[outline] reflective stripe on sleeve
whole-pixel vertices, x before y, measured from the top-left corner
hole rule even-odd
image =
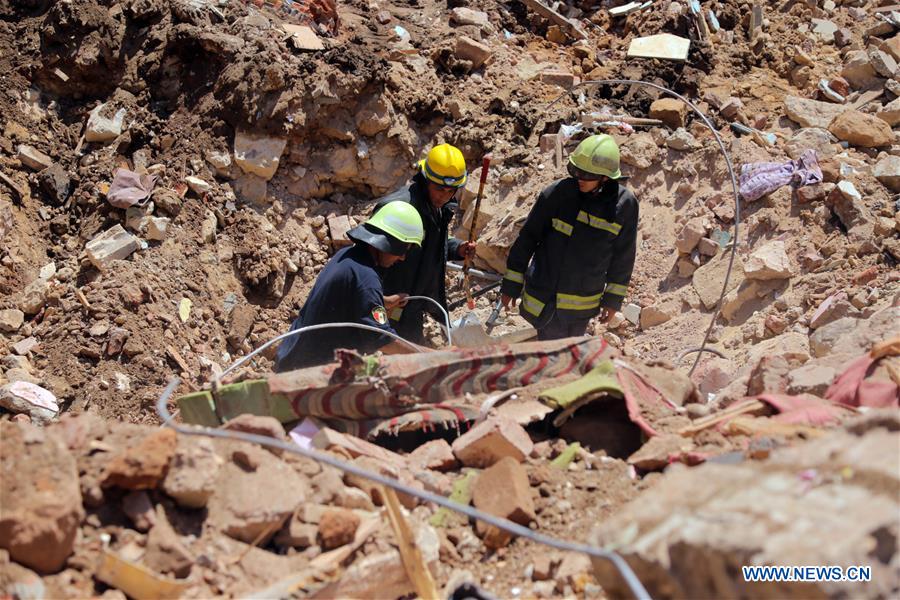
[[[612,294],[622,296],[624,297],[628,291],[628,286],[626,285],[617,284],[609,283],[606,287],[606,292]]]
[[[520,284],[524,283],[524,275],[520,272],[510,269],[508,269],[504,277],[505,279],[514,283],[518,283]]]
[[[526,291],[524,290],[521,305],[522,308],[535,317],[539,317],[545,306],[545,303],[532,296]]]

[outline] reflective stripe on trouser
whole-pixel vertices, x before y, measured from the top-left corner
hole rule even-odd
[[[590,214],[584,211],[579,211],[577,218],[579,222],[586,224],[594,228],[599,229],[618,235],[622,227],[619,223],[610,222]]]
[[[605,290],[606,293],[612,294],[625,297],[629,289],[627,285],[608,283]]]
[[[508,270],[503,278],[514,283],[520,284],[524,284],[524,277],[523,273],[509,269]]]
[[[552,218],[552,227],[557,231],[564,234],[564,235],[571,236],[573,229],[572,225],[562,220],[557,218]]]
[[[521,304],[521,308],[536,318],[540,316],[545,306],[545,303],[530,295],[527,291],[523,291]]]

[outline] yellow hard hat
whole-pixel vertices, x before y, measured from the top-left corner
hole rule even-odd
[[[466,163],[461,151],[457,148],[449,144],[441,144],[432,148],[429,152],[426,159],[419,161],[420,172],[430,181],[442,186],[458,188],[465,185],[467,177]]]
[[[347,234],[351,240],[368,244],[384,252],[400,256],[405,255],[411,245],[421,246],[424,236],[424,228],[420,214],[411,204],[398,200],[387,203],[382,207],[370,218],[363,224],[352,229]]]
[[[606,134],[591,135],[581,142],[576,149],[569,157],[569,172],[574,177],[582,179],[597,179],[603,176],[613,179],[618,179],[622,177],[620,169],[620,152],[618,146],[613,138]]]

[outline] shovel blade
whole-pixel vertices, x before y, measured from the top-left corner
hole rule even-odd
[[[459,320],[451,324],[451,334],[453,346],[460,347],[475,347],[492,342],[492,338],[485,333],[482,323],[474,313],[468,313]]]

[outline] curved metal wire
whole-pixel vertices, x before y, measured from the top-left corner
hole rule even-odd
[[[453,346],[450,323],[450,319],[448,311],[444,309],[439,302],[432,298],[427,296],[409,296],[405,299],[408,301],[415,300],[426,300],[432,303],[443,313],[445,320],[447,343],[448,341],[448,346]]]
[[[691,101],[674,91],[658,84],[639,80],[615,79],[607,80],[593,80],[585,81],[575,85],[568,91],[555,99],[544,108],[545,112],[566,96],[573,93],[577,89],[587,86],[614,85],[641,85],[655,89],[680,100],[690,107],[709,129],[713,135],[725,160],[733,188],[735,207],[735,219],[731,252],[723,286],[720,296],[694,363],[689,371],[689,375],[693,374],[705,349],[721,308],[722,300],[727,292],[736,254],[741,216],[741,205],[737,181],[731,159],[719,134],[707,116]]]
[[[484,522],[513,534],[556,549],[582,553],[611,562],[621,575],[635,597],[642,600],[649,600],[650,596],[627,562],[616,553],[586,544],[574,543],[537,533],[526,527],[455,502],[446,497],[408,486],[399,481],[339,459],[325,453],[300,447],[295,444],[260,435],[227,430],[177,424],[173,422],[173,415],[168,411],[167,404],[174,391],[180,383],[180,379],[175,378],[169,382],[157,402],[156,411],[163,424],[182,434],[188,435],[237,440],[275,448],[302,456],[394,489],[399,492],[410,495]]]
[[[286,338],[308,331],[335,328],[354,328],[369,331],[390,337],[408,346],[417,352],[428,352],[427,348],[417,345],[393,333],[366,324],[346,322],[342,323],[329,323],[305,326],[298,329],[286,332],[271,339],[245,356],[239,359],[213,378],[211,384],[214,390],[221,384],[221,379],[244,364],[264,350]]]

